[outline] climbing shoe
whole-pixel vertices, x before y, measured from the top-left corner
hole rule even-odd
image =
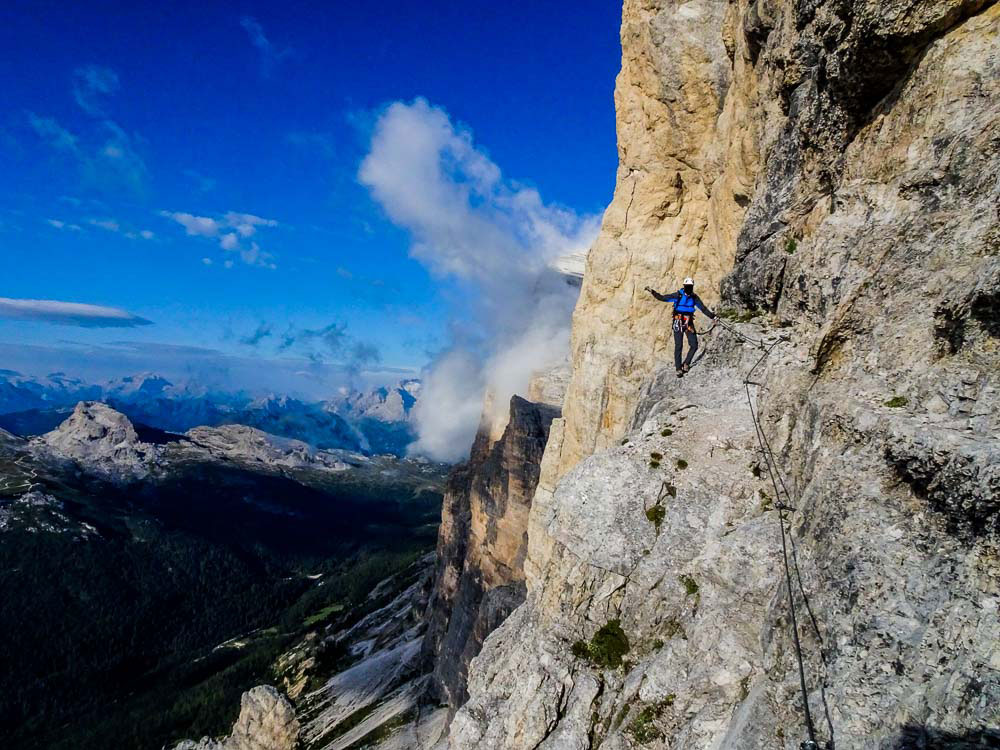
[[[675,371],[678,378],[684,377],[683,376],[685,372],[683,369],[679,369]]]
[[[690,366],[686,363],[682,365],[682,374],[686,374],[690,371]]]

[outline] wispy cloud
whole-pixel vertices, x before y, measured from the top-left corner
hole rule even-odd
[[[240,343],[249,346],[257,346],[265,339],[273,336],[273,327],[269,324],[265,323],[261,323],[253,333],[239,339]]]
[[[461,316],[451,323],[452,342],[426,373],[426,395],[415,415],[420,437],[414,449],[437,458],[458,459],[467,450],[478,424],[484,385],[492,389],[497,409],[505,411],[511,394],[523,391],[534,371],[559,363],[568,353],[570,316],[578,292],[551,265],[561,255],[586,251],[598,231],[598,216],[579,216],[571,210],[544,203],[536,189],[504,178],[499,167],[476,145],[469,130],[453,124],[445,111],[420,98],[410,103],[396,102],[384,109],[375,125],[369,150],[359,169],[359,178],[392,221],[411,232],[410,255],[439,277],[456,280],[467,293]]]
[[[261,72],[265,77],[270,76],[281,62],[292,54],[292,48],[280,48],[274,45],[265,34],[262,26],[256,19],[250,16],[242,16],[239,23],[247,33],[252,44],[260,52],[261,66]]]
[[[89,161],[89,167],[94,173],[95,180],[110,181],[130,188],[137,192],[142,190],[148,177],[148,170],[144,160],[139,152],[139,145],[142,140],[138,135],[128,133],[116,123],[110,120],[106,120],[101,123],[103,134],[103,143],[99,148],[97,155]]]
[[[47,219],[46,223],[57,229],[78,232],[83,230],[78,224],[56,219]]]
[[[295,345],[317,341],[325,345],[329,351],[335,353],[340,351],[347,339],[346,324],[335,322],[318,329],[298,329],[291,327],[282,335],[281,342],[278,347],[278,351],[284,351]]]
[[[224,251],[237,253],[242,261],[249,265],[263,267],[272,269],[276,268],[273,255],[264,251],[253,238],[261,227],[277,227],[279,222],[251,214],[238,212],[229,212],[220,216],[202,216],[184,212],[161,211],[160,215],[175,222],[183,227],[187,235],[217,240],[220,248]],[[225,262],[227,268],[233,266],[229,260]]]
[[[109,68],[96,65],[88,65],[76,69],[73,74],[73,96],[78,105],[87,113],[93,116],[104,116],[102,98],[115,93],[119,90],[119,79],[117,73]]]
[[[83,144],[80,137],[63,126],[55,119],[28,112],[27,117],[28,125],[38,138],[55,152],[76,161],[82,177],[88,182],[99,187],[112,188],[126,187],[135,192],[142,192],[148,176],[148,169],[138,147],[142,140],[137,134],[131,134],[111,120],[103,120],[88,134],[87,143]]]
[[[155,233],[148,229],[139,230],[134,228],[129,228],[114,218],[106,218],[102,219],[94,218],[90,218],[85,222],[91,226],[109,232],[121,235],[129,239],[136,240],[151,240],[155,238]],[[81,227],[74,225],[70,225],[66,228],[71,228],[75,226],[78,231]]]
[[[195,170],[191,169],[187,169],[182,173],[194,182],[200,192],[209,192],[215,189],[217,181],[213,178],[203,175]]]
[[[273,338],[275,342],[272,350],[274,354],[297,354],[316,364],[335,363],[347,373],[358,375],[364,370],[380,363],[382,358],[380,348],[373,342],[355,337],[349,331],[346,323],[336,321],[318,328],[310,328],[289,324],[283,333],[275,335],[273,323],[262,321],[253,332],[238,339],[241,344],[257,347],[266,339]]]
[[[40,116],[32,112],[27,113],[29,125],[40,138],[55,150],[72,154],[79,154],[78,137],[72,133],[58,123],[55,119]]]
[[[0,297],[0,317],[9,319],[43,321],[58,324],[92,328],[109,327],[134,327],[148,325],[152,322],[119,308],[53,300],[17,299]]]
[[[89,219],[88,223],[93,226],[112,232],[119,232],[121,228],[118,222],[112,219]]]

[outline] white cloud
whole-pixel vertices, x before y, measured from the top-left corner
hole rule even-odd
[[[212,258],[204,257],[202,259],[202,263],[207,266],[209,266],[213,264]]]
[[[62,221],[63,220],[49,219],[46,222],[51,226],[64,231],[81,232],[82,230],[81,226],[75,223]]]
[[[138,233],[141,238],[147,240],[152,240],[155,236],[154,232],[148,230],[142,230]]]
[[[103,97],[117,92],[119,88],[119,79],[117,73],[109,68],[95,65],[90,65],[75,69],[73,76],[73,95],[77,103],[84,111],[93,116],[100,116],[104,114],[101,102]]]
[[[185,229],[188,235],[192,235],[209,237],[213,237],[218,234],[220,226],[216,220],[209,217],[196,216],[189,213],[160,211],[160,215],[169,218],[182,225]]]
[[[113,219],[105,219],[101,220],[95,219],[89,219],[87,223],[93,226],[101,228],[111,232],[119,232],[121,228],[119,223]]]
[[[277,221],[250,214],[237,212],[228,212],[220,217],[199,216],[183,212],[160,211],[160,215],[170,219],[183,226],[188,235],[219,239],[219,247],[226,252],[237,252],[243,262],[250,265],[272,269],[276,268],[273,255],[264,251],[256,241],[247,241],[257,233],[259,227],[274,227],[278,225]]]
[[[423,374],[421,397],[414,406],[412,416],[418,427],[419,435],[410,452],[451,461],[460,459],[467,454],[480,419],[484,389],[482,361],[467,351],[452,350],[439,357],[429,371]]]
[[[478,425],[484,385],[492,389],[497,410],[506,411],[510,396],[525,389],[533,372],[558,363],[567,355],[570,317],[578,291],[550,266],[556,258],[574,252],[585,252],[597,233],[599,217],[581,217],[569,210],[544,203],[536,190],[504,178],[499,167],[474,143],[470,130],[453,125],[445,111],[417,98],[412,104],[397,102],[386,108],[376,123],[369,152],[360,166],[359,177],[392,220],[412,234],[411,255],[439,277],[457,279],[471,287],[461,320],[453,322],[453,345],[433,363],[424,378],[440,384],[440,393],[454,402],[443,414],[432,414],[430,404],[414,413],[419,435],[414,451],[451,461],[464,455]],[[475,376],[470,372],[471,362],[478,364]]]
[[[9,319],[30,320],[85,327],[133,327],[152,324],[150,321],[118,308],[53,300],[17,299],[0,297],[0,317]]]
[[[262,218],[252,214],[229,212],[224,217],[225,226],[234,228],[241,237],[247,238],[253,236],[256,232],[258,226],[263,226],[272,227],[277,226],[277,221]]]

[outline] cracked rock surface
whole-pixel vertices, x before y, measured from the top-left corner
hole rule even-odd
[[[704,357],[682,381],[665,370],[672,347],[667,306],[657,306],[640,290],[695,275],[706,300],[732,312],[728,325],[755,339],[785,338],[755,371],[749,395],[788,488],[790,532],[802,584],[793,583],[811,710],[820,740],[835,739],[838,748],[975,747],[1000,743],[1000,584],[997,465],[1000,429],[1000,179],[1000,5],[980,0],[840,1],[625,1],[622,27],[623,65],[616,92],[620,165],[615,196],[591,254],[574,318],[571,375],[561,418],[553,422],[528,522],[525,603],[487,639],[469,674],[469,700],[452,721],[450,748],[797,748],[805,734],[775,504],[741,380],[763,352],[723,328],[705,341]],[[599,664],[587,644],[617,620],[631,646],[621,668]]]

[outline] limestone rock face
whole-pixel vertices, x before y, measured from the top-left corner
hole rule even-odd
[[[102,403],[84,401],[78,403],[71,416],[56,429],[32,441],[32,446],[37,450],[75,461],[90,470],[112,479],[127,480],[140,478],[146,475],[159,454],[159,447],[140,441],[129,418]]]
[[[468,462],[453,473],[446,492],[439,535],[437,571],[428,616],[428,628],[424,650],[433,667],[434,688],[441,700],[456,708],[466,699],[466,670],[486,637],[524,599],[523,566],[527,542],[528,512],[538,479],[539,467],[550,425],[559,410],[515,396],[510,401],[509,418],[501,439],[491,444],[486,430],[480,431]]]
[[[765,123],[748,113],[756,103],[756,72],[743,55],[736,54],[734,5],[724,0],[693,0],[689,2],[645,2],[625,0],[621,31],[622,63],[615,94],[619,151],[619,166],[614,197],[604,215],[601,232],[590,253],[572,328],[572,375],[564,407],[566,444],[555,467],[559,476],[594,450],[608,446],[624,433],[641,383],[672,344],[669,305],[655,301],[643,288],[648,285],[661,291],[676,291],[685,276],[693,276],[701,296],[710,306],[718,300],[718,283],[733,264],[737,234],[759,170],[760,148]]]
[[[979,0],[650,1],[625,3],[622,27],[623,65],[617,88],[620,167],[616,192],[588,265],[573,327],[572,372],[561,419],[553,420],[528,521],[524,603],[488,638],[469,670],[469,699],[450,726],[450,748],[797,748],[806,735],[789,619],[789,596],[796,602],[811,712],[819,738],[842,748],[978,747],[1000,744],[1000,490],[996,468],[1000,451],[1000,5]],[[668,307],[641,296],[645,284],[660,288],[694,274],[707,302],[741,312],[743,322],[712,334],[691,374],[678,382],[669,363]],[[751,404],[778,463],[794,551],[792,593],[785,586],[776,501],[750,416]],[[617,621],[629,644],[621,664],[603,661],[595,640]]]
[[[205,737],[196,742],[188,740],[178,744],[174,750],[294,750],[298,745],[299,724],[292,706],[275,688],[263,684],[248,691],[242,697],[240,714],[229,736],[220,741]]]

